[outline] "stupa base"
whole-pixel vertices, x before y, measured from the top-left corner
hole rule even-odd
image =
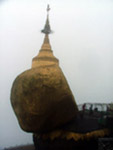
[[[52,131],[41,134],[34,133],[33,135],[33,139],[35,147],[36,150],[76,150],[105,150],[103,149],[99,149],[102,145],[102,144],[106,145],[107,144],[106,150],[108,150],[109,146],[112,147],[110,150],[113,150],[113,130],[111,128],[100,126],[98,123],[98,119],[92,118],[87,118],[85,117],[81,119],[79,116],[74,120],[73,120],[64,126],[58,129]]]
[[[86,139],[76,141],[73,139],[70,140],[58,138],[54,140],[48,139],[44,140],[40,138],[37,138],[33,136],[34,146],[35,146],[35,150],[113,150],[113,137],[96,138]]]
[[[34,141],[35,149],[38,150],[97,150],[98,148],[98,141],[97,139],[83,140],[76,141],[72,139],[71,140],[63,139],[58,138],[54,140],[49,139],[45,140],[38,138],[35,139],[34,137]]]

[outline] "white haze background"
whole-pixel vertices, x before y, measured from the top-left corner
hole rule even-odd
[[[10,101],[10,92],[12,84],[17,75],[30,68],[32,59],[39,51],[43,41],[44,35],[39,32],[44,26],[46,18],[46,7],[49,2],[51,8],[50,15],[50,21],[51,27],[54,32],[55,33],[50,35],[50,40],[53,51],[55,56],[59,59],[61,67],[67,79],[71,89],[75,97],[77,103],[90,102],[113,102],[113,43],[113,0],[0,0],[0,147],[6,147],[18,145],[23,144],[32,143],[32,138],[31,133],[26,133],[20,129],[18,123],[11,106]]]

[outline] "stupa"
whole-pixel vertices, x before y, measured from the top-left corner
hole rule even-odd
[[[53,54],[49,40],[49,34],[52,32],[49,23],[49,11],[50,9],[48,4],[47,11],[47,17],[44,29],[42,31],[45,35],[43,43],[41,48],[37,56],[33,58],[32,63],[32,68],[26,71],[25,71],[18,76],[17,77],[14,82],[11,91],[11,103],[18,120],[21,128],[25,131],[30,132],[37,133],[45,133],[61,126],[65,124],[75,118],[78,112],[78,109],[74,98],[66,79],[60,67],[59,66],[59,61]]]

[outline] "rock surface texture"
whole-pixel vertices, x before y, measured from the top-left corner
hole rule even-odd
[[[71,91],[65,78],[59,66],[59,62],[57,58],[54,57],[49,41],[48,34],[45,34],[44,42],[43,43],[40,51],[38,55],[34,58],[33,59],[32,63],[32,67],[31,69],[24,72],[17,77],[14,82],[12,87],[11,94],[11,100],[12,106],[17,117],[20,125],[22,129],[28,132],[42,133],[45,132],[52,130],[62,125],[63,125],[74,118],[77,114],[78,109]]]

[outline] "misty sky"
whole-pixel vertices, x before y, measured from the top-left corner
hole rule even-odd
[[[43,41],[44,35],[39,32],[44,26],[46,18],[46,7],[49,2],[51,8],[50,15],[50,24],[52,29],[55,33],[50,35],[50,40],[52,48],[54,55],[58,58],[60,62],[60,66],[66,77],[77,103],[92,102],[96,102],[109,103],[113,102],[113,50],[113,1],[111,0],[0,0],[0,147],[5,147],[18,145],[23,144],[32,143],[32,137],[30,133],[26,133],[20,129],[16,118],[13,112],[10,102],[10,92],[12,84],[17,75],[32,67],[31,66],[32,58],[37,55],[41,47]]]

